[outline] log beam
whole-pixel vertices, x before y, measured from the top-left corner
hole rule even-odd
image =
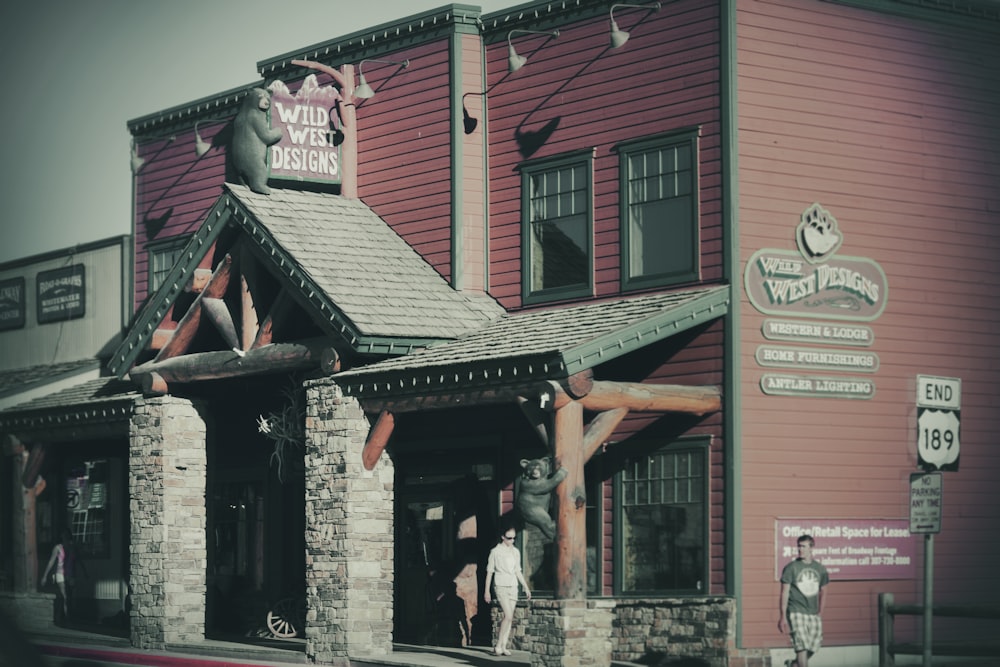
[[[718,387],[665,384],[651,384],[630,382],[594,381],[591,392],[578,400],[586,410],[601,412],[621,407],[638,412],[677,412],[701,416],[721,409],[721,393]],[[550,387],[556,395],[553,402],[557,409],[573,399],[554,383],[550,383]]]
[[[232,349],[241,349],[234,322],[231,314],[226,304],[222,299],[216,298],[204,298],[202,301],[202,307],[208,318],[217,329],[228,346]]]
[[[603,445],[628,413],[630,409],[623,407],[599,413],[585,429],[583,437],[583,457],[586,464]]]
[[[583,406],[574,400],[558,410],[555,415],[554,435],[556,464],[567,470],[567,477],[555,488],[557,533],[556,538],[557,553],[556,560],[556,599],[586,599],[586,498],[583,449],[581,445],[583,438]]]
[[[258,284],[255,261],[246,243],[241,245],[240,264],[240,349],[245,350],[250,349],[256,337],[258,330],[258,316],[254,297]]]
[[[239,354],[233,351],[219,351],[191,354],[143,364],[132,369],[129,376],[141,387],[152,381],[170,383],[220,379],[272,372],[288,372],[319,368],[325,355],[329,358],[335,354],[326,338],[296,343],[273,344]],[[160,377],[158,381],[151,377],[154,373]]]
[[[373,470],[388,443],[395,426],[395,417],[390,411],[382,411],[375,424],[370,431],[362,452],[362,461],[366,470]]]
[[[163,346],[155,357],[155,361],[162,361],[183,354],[189,347],[197,332],[201,317],[202,309],[202,303],[205,298],[222,298],[229,284],[233,259],[227,254],[220,262],[205,288],[196,298],[178,324],[170,340]]]
[[[280,322],[286,314],[291,311],[293,303],[292,299],[286,290],[282,289],[275,298],[271,305],[268,313],[261,323],[254,340],[252,344],[248,349],[258,348],[271,343],[273,334],[273,327],[276,322]]]
[[[533,399],[521,396],[517,396],[515,400],[523,413],[544,445],[551,450],[552,444],[550,440],[548,423],[549,423],[550,412],[539,408],[537,399]]]

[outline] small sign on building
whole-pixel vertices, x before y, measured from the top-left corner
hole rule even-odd
[[[25,281],[23,276],[11,279],[0,281],[0,331],[21,328],[25,325]]]
[[[915,534],[924,533],[939,533],[941,529],[941,522],[943,491],[943,476],[939,471],[928,473],[911,473],[910,478],[910,532]]]
[[[85,268],[82,264],[37,273],[37,320],[41,324],[66,320],[82,317],[85,313]]]

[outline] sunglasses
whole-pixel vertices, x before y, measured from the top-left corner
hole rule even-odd
[[[503,539],[506,540],[511,540],[515,539],[515,535],[503,535]]]

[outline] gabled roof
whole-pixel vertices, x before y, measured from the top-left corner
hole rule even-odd
[[[204,257],[225,228],[236,224],[243,230],[244,236],[271,267],[301,297],[300,302],[322,330],[360,353],[400,354],[457,337],[479,328],[505,313],[502,307],[486,294],[456,291],[428,263],[362,201],[329,194],[274,189],[270,195],[260,195],[241,185],[228,184],[157,293],[149,300],[109,364],[113,372],[122,377],[128,371]]]
[[[727,314],[731,297],[729,286],[712,286],[573,306],[508,314],[489,325],[456,340],[408,355],[341,372],[333,376],[348,394],[362,397],[412,393],[416,389],[429,392],[493,383],[518,382],[565,378]]]

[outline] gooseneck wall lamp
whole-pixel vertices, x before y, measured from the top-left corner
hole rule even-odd
[[[136,143],[133,137],[131,141],[130,160],[130,167],[133,174],[137,174],[145,162],[145,160],[139,156]]]
[[[547,31],[542,31],[515,29],[509,32],[507,37],[508,45],[508,67],[510,74],[517,71],[528,61],[525,56],[518,55],[511,41],[512,36],[516,34],[539,34],[548,35],[552,37],[559,37],[559,30]]]
[[[195,140],[195,152],[197,157],[200,158],[211,149],[211,143],[204,141],[198,130],[198,126],[203,121],[197,121],[194,126]]]
[[[654,3],[638,4],[629,4],[625,3],[613,4],[610,11],[610,43],[612,48],[618,48],[625,44],[629,38],[629,32],[621,30],[614,18],[614,12],[616,8],[625,7],[632,8],[647,9],[653,11],[658,11],[662,5],[659,1]]]
[[[409,60],[399,61],[391,61],[372,59],[361,60],[358,66],[359,82],[354,91],[354,96],[363,99],[368,99],[374,96],[374,91],[367,82],[363,70],[363,64],[371,62],[394,65],[399,65],[403,70],[409,66]]]

